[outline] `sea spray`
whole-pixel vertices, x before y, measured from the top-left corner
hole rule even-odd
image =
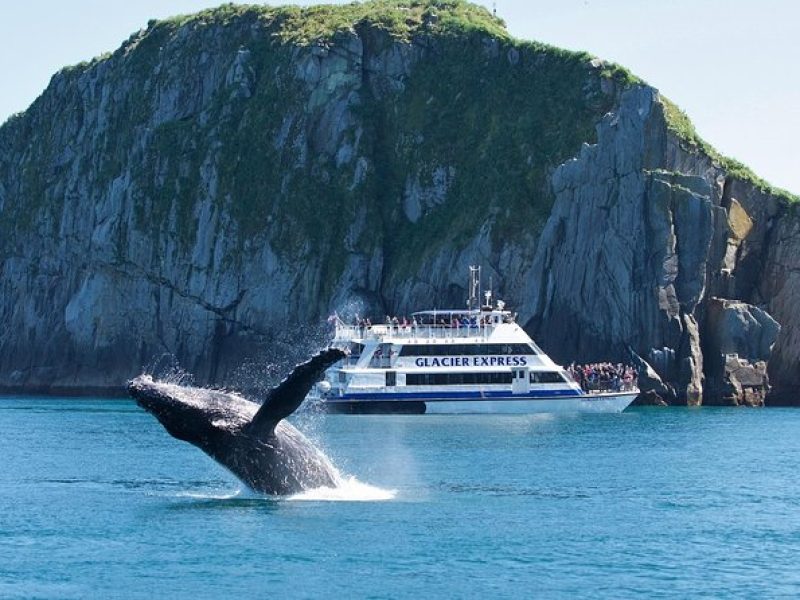
[[[397,490],[391,489],[386,489],[364,483],[352,476],[344,477],[340,475],[335,487],[324,486],[306,491],[290,496],[288,500],[299,501],[337,501],[360,502],[388,501],[394,499],[397,494]]]
[[[383,488],[359,481],[354,475],[344,474],[336,464],[347,464],[347,459],[342,457],[330,446],[328,437],[324,435],[327,430],[323,425],[323,420],[330,417],[323,412],[312,410],[306,410],[295,413],[291,418],[292,423],[304,434],[331,463],[335,473],[335,486],[324,486],[307,490],[289,497],[290,500],[313,501],[349,501],[356,502],[387,501],[395,498],[398,490]]]

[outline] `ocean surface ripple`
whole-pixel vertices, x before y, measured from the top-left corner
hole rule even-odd
[[[321,445],[342,473],[339,485],[279,499],[255,495],[199,450],[171,438],[143,411],[124,399],[0,398],[0,598],[110,598],[202,598],[278,594],[289,597],[572,597],[796,597],[800,591],[800,496],[795,478],[800,458],[800,410],[636,409],[621,414],[550,417],[504,416],[301,416],[295,422]]]

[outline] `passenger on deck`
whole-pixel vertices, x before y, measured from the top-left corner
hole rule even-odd
[[[583,365],[571,364],[566,369],[573,380],[577,382],[584,391],[591,392],[595,391],[604,392],[613,391],[617,392],[630,390],[636,387],[638,374],[633,366],[620,363],[615,364],[608,362],[603,363],[591,363]]]

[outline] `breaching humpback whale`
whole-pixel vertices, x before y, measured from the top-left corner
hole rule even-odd
[[[128,391],[141,407],[154,415],[172,436],[195,445],[228,469],[255,491],[272,495],[287,495],[323,486],[335,487],[338,472],[325,455],[294,427],[284,420],[298,408],[307,394],[328,367],[345,356],[343,351],[331,347],[298,366],[276,387],[269,391],[261,406],[237,394],[207,389],[155,382],[149,375],[142,375],[129,382]]]

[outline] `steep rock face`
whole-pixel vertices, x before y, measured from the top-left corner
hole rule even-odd
[[[775,264],[766,248],[773,248],[772,232],[777,224],[794,223],[792,211],[783,203],[733,179],[706,157],[687,150],[669,129],[655,91],[649,88],[635,88],[623,94],[618,109],[605,117],[598,126],[598,144],[584,147],[579,156],[558,168],[552,178],[556,202],[537,249],[535,281],[540,282],[536,304],[530,307],[530,326],[561,361],[577,356],[599,359],[598,350],[622,356],[631,351],[645,358],[671,387],[667,401],[697,405],[703,400],[705,379],[709,371],[716,383],[704,396],[712,403],[733,403],[741,393],[731,393],[722,381],[729,381],[720,362],[721,353],[751,357],[749,335],[731,323],[708,322],[708,301],[714,296],[734,298],[747,314],[769,315],[746,301],[768,306],[775,295],[768,282],[784,280],[781,272],[764,275],[764,264]],[[767,361],[778,330],[771,330],[759,361]],[[754,402],[761,403],[768,387],[765,377]],[[796,318],[785,309],[782,316],[790,329]],[[714,341],[726,336],[724,350]],[[706,353],[711,354],[711,364],[703,365]],[[711,340],[704,350],[703,337]]]
[[[641,356],[653,366],[659,394],[671,402],[696,403],[750,387],[704,389],[720,354],[709,341],[721,326],[707,314],[711,297],[736,300],[751,314],[766,310],[782,325],[774,357],[768,356],[771,381],[789,402],[797,384],[797,316],[790,306],[797,296],[798,221],[786,201],[734,176],[673,132],[657,90],[630,82],[599,60],[509,39],[486,12],[459,2],[451,9],[416,4],[388,26],[393,13],[368,16],[361,4],[341,8],[345,26],[305,38],[322,12],[234,7],[152,26],[136,34],[111,56],[58,74],[32,107],[0,128],[0,386],[49,389],[117,386],[161,354],[173,355],[202,382],[235,382],[241,363],[323,342],[320,324],[333,309],[345,314],[403,314],[421,307],[463,305],[467,264],[480,264],[532,334],[560,361]],[[730,353],[745,357],[746,342],[732,335]]]
[[[651,169],[662,166],[657,146],[663,143],[665,132],[649,123],[657,106],[654,90],[641,87],[624,94],[618,112],[607,115],[599,126],[598,144],[584,147],[580,156],[559,167],[553,177],[556,202],[536,253],[536,280],[541,282],[536,302],[529,311],[535,316],[532,325],[542,339],[552,339],[553,353],[565,361],[571,356],[593,356],[599,348],[619,356],[629,349],[647,357],[668,381],[681,382],[676,396],[683,402],[698,403],[702,395],[702,366],[696,310],[705,293],[708,256],[713,234],[714,205],[712,188],[704,178]]]
[[[765,311],[742,302],[710,298],[706,318],[706,334],[704,340],[704,353],[706,357],[706,371],[709,381],[709,401],[720,404],[736,404],[763,405],[770,388],[767,373],[767,365],[780,330],[779,324]]]
[[[781,330],[769,361],[770,382],[773,388],[770,398],[774,404],[798,404],[797,392],[800,387],[800,313],[797,306],[797,300],[800,295],[800,219],[795,215],[779,220],[772,233],[772,242],[769,246],[758,291],[767,302],[768,311],[781,325]]]

